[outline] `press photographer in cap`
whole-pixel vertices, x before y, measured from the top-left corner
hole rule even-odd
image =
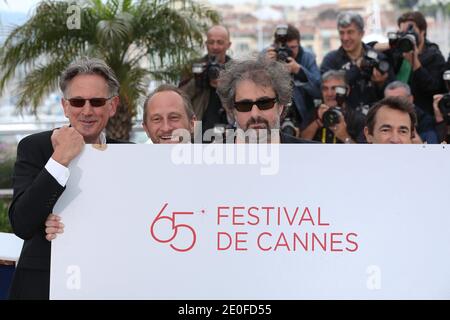
[[[280,129],[289,135],[298,136],[301,130],[304,129],[313,118],[315,109],[314,100],[320,98],[320,72],[315,60],[314,54],[304,49],[301,45],[300,33],[298,29],[292,25],[288,24],[282,24],[277,26],[274,34],[274,41],[273,45],[262,52],[266,58],[284,63],[288,69],[291,75],[293,83],[293,97],[291,106],[286,111],[286,115]]]
[[[301,134],[302,139],[310,139],[324,143],[357,143],[365,141],[363,131],[365,120],[365,115],[353,109],[347,107],[347,99],[350,92],[350,88],[346,82],[345,71],[341,70],[328,70],[322,77],[322,85],[321,89],[323,102],[317,108],[315,117]]]

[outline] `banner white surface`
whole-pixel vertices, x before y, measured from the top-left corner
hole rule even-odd
[[[335,145],[283,145],[257,150],[256,157],[238,162],[239,158],[226,157],[240,148],[248,150],[257,146],[211,145],[164,146],[160,145],[109,145],[104,152],[88,146],[70,166],[71,174],[67,187],[54,210],[61,215],[66,230],[52,244],[50,299],[450,299],[450,214],[449,210],[450,152],[446,146]]]

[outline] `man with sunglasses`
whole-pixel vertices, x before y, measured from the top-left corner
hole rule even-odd
[[[252,142],[291,143],[308,142],[280,132],[280,120],[286,106],[291,103],[292,95],[291,76],[283,63],[263,58],[256,60],[233,61],[227,64],[220,76],[217,90],[220,98],[230,117],[234,118],[236,127],[245,133],[244,141],[239,140],[241,136],[236,132],[236,142]]]
[[[46,240],[46,223],[57,223],[58,218],[45,222],[51,213],[56,202],[63,192],[70,175],[68,165],[82,150],[85,144],[102,144],[119,142],[105,137],[104,130],[110,117],[115,114],[119,101],[119,84],[112,70],[103,60],[84,58],[73,63],[63,72],[59,83],[63,96],[61,100],[65,115],[71,124],[54,130],[30,135],[21,140],[18,146],[13,178],[13,200],[9,210],[9,217],[14,233],[25,241],[10,289],[10,299],[49,299],[50,261],[50,242]]]

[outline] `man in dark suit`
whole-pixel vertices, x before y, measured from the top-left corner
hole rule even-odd
[[[63,73],[59,82],[63,97],[61,101],[65,114],[71,125],[60,128],[28,136],[21,140],[18,146],[13,178],[14,195],[9,211],[9,218],[15,234],[25,240],[10,290],[10,299],[49,299],[50,264],[50,243],[46,238],[46,220],[52,212],[56,202],[63,192],[70,175],[68,165],[82,150],[85,144],[101,144],[118,142],[107,138],[103,132],[110,117],[115,114],[119,101],[119,84],[113,71],[103,60],[84,58],[71,64]],[[57,217],[53,220],[57,226]]]

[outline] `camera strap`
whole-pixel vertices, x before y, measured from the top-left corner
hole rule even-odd
[[[322,129],[322,133],[321,142],[323,143],[327,143],[327,128],[323,127]],[[331,143],[336,144],[336,137],[333,132],[333,142]]]
[[[401,66],[396,76],[396,78],[397,80],[407,84],[409,81],[412,69],[412,67],[409,61],[405,59],[403,59]]]

